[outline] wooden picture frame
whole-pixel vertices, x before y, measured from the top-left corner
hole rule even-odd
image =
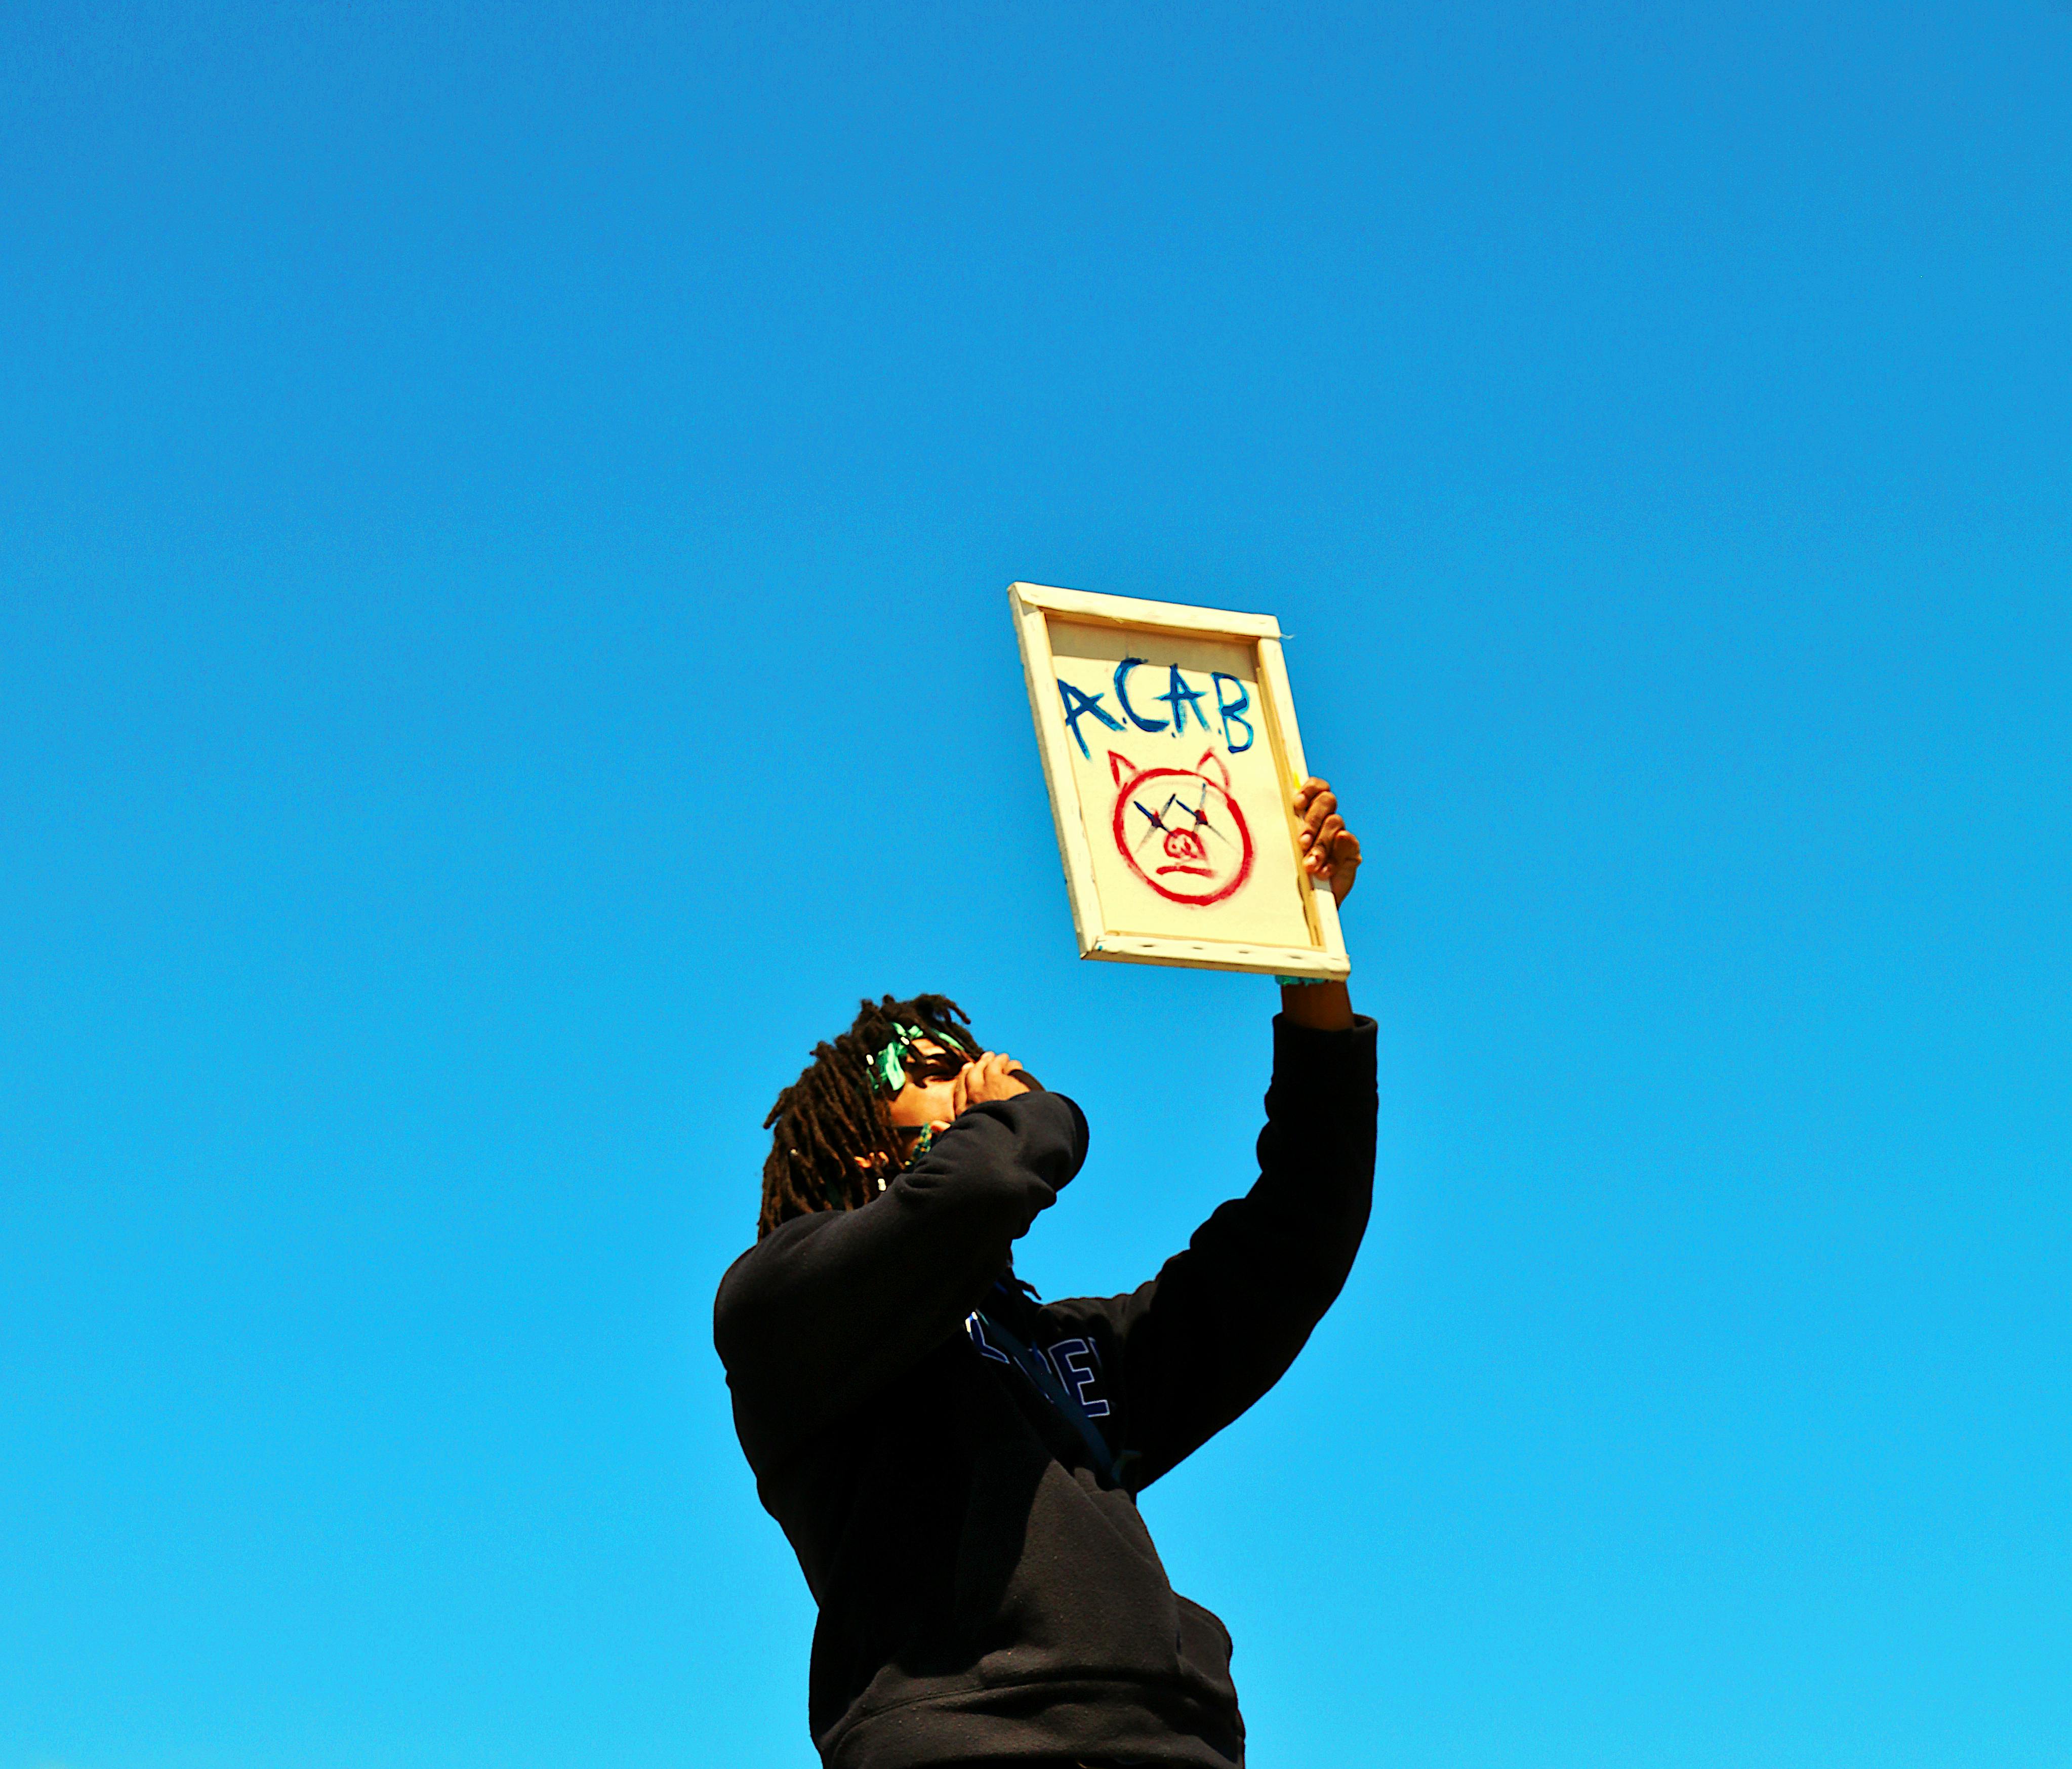
[[[1275,618],[1017,582],[1008,590],[1082,958],[1340,979],[1350,969],[1330,885],[1303,873],[1291,796],[1307,772]]]

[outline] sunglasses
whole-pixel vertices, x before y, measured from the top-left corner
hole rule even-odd
[[[960,1051],[946,1046],[933,1053],[923,1053],[909,1047],[902,1065],[910,1081],[919,1084],[952,1079],[974,1059]]]

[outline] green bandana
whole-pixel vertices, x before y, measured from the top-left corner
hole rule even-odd
[[[894,1037],[870,1059],[868,1066],[874,1091],[895,1096],[907,1084],[906,1063],[915,1043],[925,1039],[960,1055],[964,1051],[962,1042],[956,1035],[931,1029],[894,1022]]]

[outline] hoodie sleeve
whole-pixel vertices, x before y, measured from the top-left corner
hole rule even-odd
[[[1275,1018],[1275,1063],[1257,1153],[1260,1175],[1247,1195],[1221,1205],[1151,1282],[1123,1297],[1064,1300],[1045,1310],[1052,1321],[1092,1331],[1118,1405],[1113,1432],[1127,1483],[1134,1491],[1150,1483],[1251,1406],[1281,1378],[1343,1286],[1363,1235],[1371,1200],[1377,1109],[1374,1022],[1361,1017],[1349,1031],[1321,1031]]]
[[[723,1280],[716,1301],[714,1333],[746,1442],[751,1431],[767,1445],[800,1440],[857,1405],[955,1333],[1007,1264],[1011,1246],[1078,1170],[1087,1152],[1087,1125],[1078,1106],[1061,1094],[1038,1091],[967,1110],[878,1198],[857,1211],[816,1214],[784,1223],[735,1262]]]

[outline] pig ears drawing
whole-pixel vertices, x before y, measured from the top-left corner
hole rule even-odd
[[[1212,749],[1204,751],[1195,764],[1195,771],[1208,777],[1213,767],[1213,778],[1227,793],[1231,779],[1227,767]],[[1143,771],[1119,751],[1109,750],[1108,756],[1113,782],[1118,790]]]

